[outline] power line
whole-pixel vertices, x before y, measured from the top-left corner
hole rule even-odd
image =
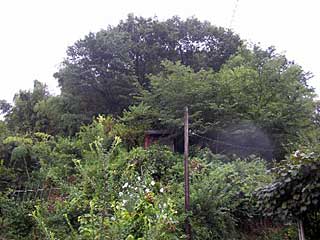
[[[193,135],[206,140],[209,141],[216,143],[222,144],[226,146],[236,147],[237,148],[242,149],[246,149],[257,150],[267,152],[273,152],[274,150],[270,148],[263,148],[247,146],[240,145],[234,144],[219,140],[214,139],[199,135],[199,134],[192,132],[191,131],[191,135]]]

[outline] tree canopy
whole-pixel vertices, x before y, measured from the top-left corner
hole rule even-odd
[[[89,34],[68,48],[67,55],[58,72],[54,74],[61,88],[61,96],[49,96],[45,85],[35,81],[34,91],[21,91],[16,95],[12,109],[6,102],[1,102],[1,110],[8,113],[6,119],[10,128],[20,132],[41,131],[51,134],[73,135],[78,131],[82,123],[88,123],[98,114],[108,114],[116,116],[126,115],[126,119],[132,118],[130,122],[143,122],[133,136],[127,137],[134,139],[148,127],[170,129],[177,132],[181,126],[184,106],[189,106],[191,115],[191,126],[195,132],[211,138],[216,151],[232,150],[235,154],[246,155],[254,153],[269,159],[274,158],[281,159],[288,150],[288,145],[299,140],[302,135],[308,137],[318,123],[318,116],[314,99],[314,91],[307,83],[310,76],[301,67],[277,52],[274,48],[262,49],[257,46],[245,45],[237,35],[228,30],[216,27],[207,22],[202,22],[195,18],[182,20],[177,16],[161,22],[156,18],[145,18],[129,15],[127,19],[112,27]],[[194,138],[196,144],[202,140]]]
[[[255,137],[254,128],[260,129],[265,134],[267,140],[258,147],[262,148],[273,148],[275,153],[271,157],[283,157],[283,151],[282,146],[295,141],[301,136],[315,128],[313,119],[315,106],[313,89],[307,85],[308,74],[303,71],[300,66],[288,61],[283,55],[276,54],[272,48],[265,50],[255,47],[252,51],[246,48],[242,49],[224,64],[219,71],[203,70],[196,72],[192,69],[179,63],[163,62],[163,71],[156,75],[151,75],[150,90],[144,91],[141,101],[147,104],[155,111],[163,124],[175,128],[181,126],[184,106],[189,106],[191,114],[191,126],[194,130],[207,133],[211,136],[221,135],[225,140],[235,144],[247,145],[259,141],[263,141],[260,133]]]
[[[46,85],[36,80],[34,82],[33,90],[21,90],[14,96],[12,109],[6,114],[6,120],[8,123],[8,127],[12,130],[18,132],[30,132],[35,131],[38,120],[37,114],[34,108],[37,103],[48,98],[49,97],[49,93]]]
[[[68,48],[67,57],[63,63],[61,69],[54,75],[58,80],[62,94],[67,94],[79,98],[81,111],[90,116],[101,113],[108,114],[118,114],[134,102],[134,97],[140,89],[149,89],[149,74],[158,74],[161,70],[161,61],[168,60],[175,62],[179,61],[197,71],[201,69],[208,69],[219,70],[220,66],[234,53],[241,44],[239,37],[230,31],[213,26],[208,22],[201,22],[195,18],[191,18],[184,21],[177,17],[172,18],[165,21],[160,21],[155,18],[145,18],[129,15],[127,20],[120,22],[117,26],[108,28],[95,33],[90,33],[83,39],[78,41],[72,46]]]

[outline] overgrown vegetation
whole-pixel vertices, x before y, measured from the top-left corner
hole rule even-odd
[[[129,15],[127,20],[120,22],[117,26],[89,34],[68,48],[66,61],[55,75],[61,88],[61,95],[52,96],[45,85],[35,80],[33,89],[16,93],[12,106],[4,100],[0,100],[0,111],[5,114],[0,126],[0,239],[124,239],[129,240],[186,239],[183,182],[183,157],[180,150],[183,142],[182,128],[183,108],[188,105],[190,112],[190,172],[191,210],[188,215],[192,229],[192,239],[259,239],[263,240],[298,239],[297,224],[304,227],[307,239],[317,239],[319,222],[319,118],[319,103],[315,99],[315,93],[308,83],[309,74],[272,48],[264,50],[256,46],[247,45],[230,31],[193,18],[184,21],[176,17],[164,21],[140,18]],[[142,148],[146,130],[164,130],[175,139],[177,152],[163,145],[155,144],[146,149]]]

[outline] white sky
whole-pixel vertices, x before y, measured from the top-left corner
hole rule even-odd
[[[12,100],[14,94],[20,89],[32,89],[33,80],[37,79],[48,84],[51,91],[58,93],[57,82],[52,76],[65,56],[66,48],[91,31],[97,31],[110,25],[116,25],[121,19],[125,19],[128,13],[133,13],[138,16],[148,17],[157,16],[161,20],[177,15],[184,19],[191,16],[195,16],[201,20],[207,20],[216,26],[230,27],[232,15],[236,0],[199,0],[195,1],[179,0],[119,0],[113,1],[97,0],[0,0],[0,99]],[[277,48],[278,52],[285,53],[290,60],[294,60],[306,70],[312,72],[315,76],[310,82],[320,96],[320,70],[318,62],[320,51],[320,35],[319,31],[320,17],[320,0],[239,0],[238,6],[233,23],[233,30],[244,39],[258,43],[265,47],[273,45]]]

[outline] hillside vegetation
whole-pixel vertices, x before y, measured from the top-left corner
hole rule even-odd
[[[306,239],[316,240],[319,235],[320,158],[319,139],[320,106],[313,89],[308,84],[310,74],[271,47],[267,49],[243,41],[233,32],[193,18],[184,20],[174,17],[165,21],[128,15],[126,20],[95,33],[90,33],[68,48],[65,59],[55,75],[62,92],[56,96],[49,93],[46,85],[36,80],[32,90],[21,90],[15,94],[12,105],[4,100],[0,100],[0,112],[5,115],[0,124],[0,239],[116,239],[135,240],[185,239],[185,219],[189,217],[192,230],[192,239],[259,239],[264,240],[297,239],[303,227]],[[190,113],[190,176],[191,210],[187,215],[184,210],[183,117],[186,105]],[[149,130],[162,130],[175,138],[176,152],[161,144],[154,144],[147,149],[143,148],[145,133]]]

